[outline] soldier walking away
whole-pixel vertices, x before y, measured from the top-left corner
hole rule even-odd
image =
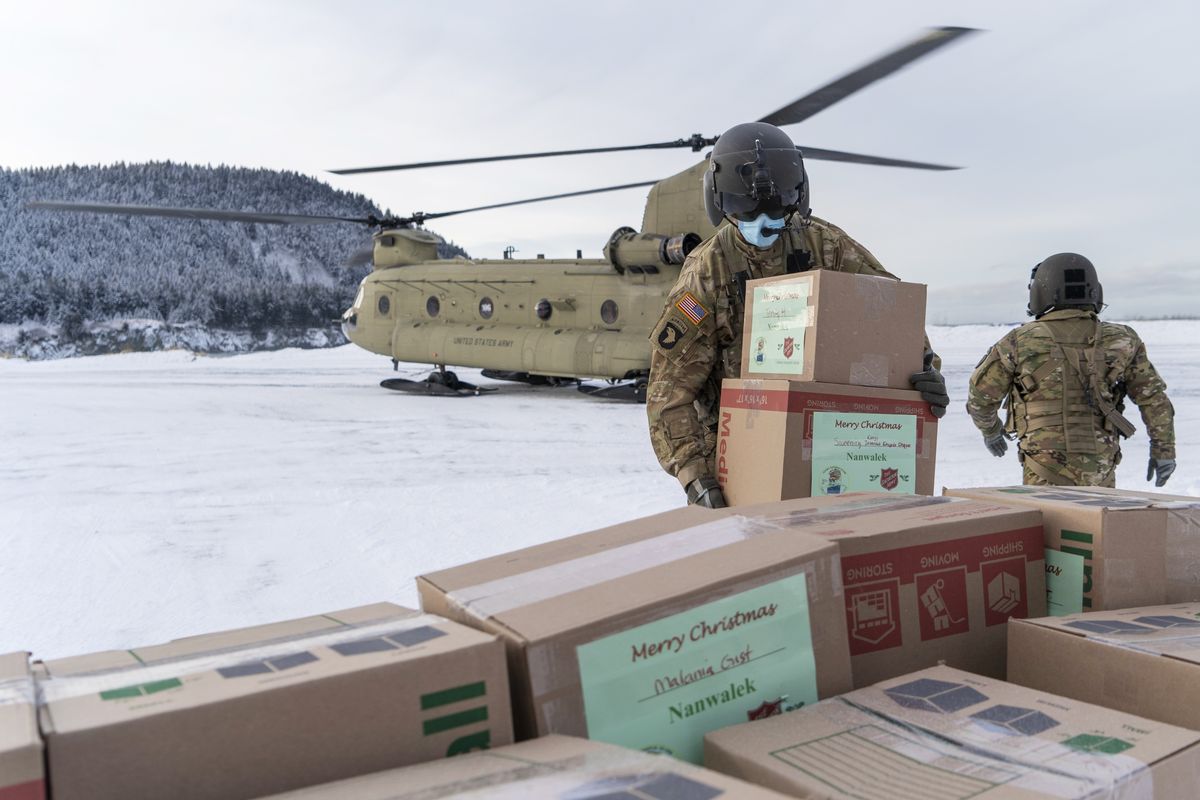
[[[727,505],[716,477],[714,458],[721,379],[740,375],[746,280],[818,269],[825,269],[893,278],[865,248],[836,226],[811,216],[809,184],[800,152],[785,132],[770,124],[758,122],[737,125],[720,136],[712,152],[703,187],[706,211],[717,232],[690,253],[651,337],[652,352],[646,407],[653,448],[664,469],[678,478],[690,503],[716,508]],[[927,345],[924,371],[910,378],[937,417],[944,415],[948,401],[939,361]]]
[[[1125,396],[1137,404],[1151,441],[1147,479],[1162,487],[1175,469],[1174,410],[1166,394],[1166,385],[1147,357],[1145,346],[1133,328],[1097,319],[1103,307],[1103,290],[1091,261],[1075,253],[1059,253],[1044,260],[1033,269],[1029,285],[1030,300],[1027,311],[1035,320],[1011,331],[987,352],[970,378],[967,410],[993,456],[1004,456],[1010,436],[1016,435],[1025,484],[1114,487],[1116,465],[1121,461],[1120,438],[1130,436],[1136,429],[1122,414]],[[997,414],[1004,403],[1008,405],[1008,420],[1003,426]]]

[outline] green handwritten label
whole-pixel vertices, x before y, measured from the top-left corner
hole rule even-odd
[[[802,375],[805,369],[804,348],[806,332],[811,324],[811,313],[809,309],[809,298],[811,291],[811,279],[755,287],[749,324],[751,345],[747,367],[750,374],[777,374]]]
[[[1047,591],[1047,609],[1050,616],[1063,616],[1082,612],[1084,603],[1084,572],[1085,560],[1082,556],[1057,550],[1045,548],[1046,587]]]
[[[839,494],[856,491],[885,491],[897,494],[916,494],[916,461],[917,421],[914,415],[857,413],[853,412],[815,412],[813,416],[811,492],[813,496]]]
[[[589,738],[643,750],[668,753],[697,764],[703,760],[703,736],[712,730],[816,702],[815,668],[805,575],[799,574],[579,646],[577,650]]]

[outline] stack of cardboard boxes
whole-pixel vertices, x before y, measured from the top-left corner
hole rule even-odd
[[[27,664],[24,653],[0,660],[0,781],[2,800],[136,797],[253,798],[282,793],[297,798],[440,796],[585,797],[605,791],[639,797],[966,797],[1092,797],[1107,792],[1167,799],[1200,782],[1200,732],[1200,719],[1187,704],[1200,671],[1200,603],[1047,618],[1045,546],[1087,534],[1095,547],[1078,572],[1079,604],[1109,602],[1140,579],[1170,603],[1193,595],[1200,507],[1186,499],[1093,490],[969,490],[974,499],[868,493],[798,499],[718,510],[683,508],[419,577],[423,613],[385,604],[128,650]]]
[[[727,499],[733,506],[804,497],[873,491],[895,494],[933,494],[937,420],[919,394],[911,389],[909,377],[923,369],[925,286],[878,277],[823,270],[747,282],[740,379],[726,378],[722,386],[715,469]]]

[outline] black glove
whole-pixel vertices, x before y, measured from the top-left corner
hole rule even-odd
[[[1146,480],[1148,481],[1155,477],[1155,487],[1163,487],[1176,468],[1176,461],[1173,459],[1158,459],[1150,456]]]
[[[920,393],[923,400],[930,405],[932,414],[939,419],[945,415],[949,400],[944,379],[940,372],[932,366],[934,355],[931,351],[927,351],[924,356],[923,371],[910,376],[910,381],[914,389]]]
[[[984,437],[984,442],[986,447],[993,456],[1000,457],[1004,456],[1008,447],[1007,440],[1007,436],[1002,430],[992,435]]]
[[[705,476],[693,480],[687,485],[686,490],[689,505],[697,505],[709,508],[725,508],[727,505],[718,481],[714,477]]]

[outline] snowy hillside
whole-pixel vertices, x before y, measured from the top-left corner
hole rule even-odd
[[[154,643],[178,636],[299,616],[386,599],[414,606],[416,574],[679,506],[684,496],[674,480],[660,471],[647,441],[644,407],[592,400],[569,388],[539,389],[505,383],[498,394],[464,399],[408,396],[378,389],[378,380],[392,375],[388,361],[350,346],[208,358],[179,351],[34,362],[0,359],[0,437],[6,457],[0,467],[0,580],[4,588],[0,652],[23,648],[45,657]],[[954,404],[940,427],[937,485],[1009,485],[1021,479],[1015,456],[999,460],[988,455],[962,409],[966,377],[985,349],[1007,329],[995,325],[930,329],[934,344],[942,354]],[[1193,362],[1199,322],[1136,322],[1167,382],[1177,410],[1180,468],[1166,489],[1200,496],[1200,367]],[[1119,485],[1145,489],[1146,438],[1142,431],[1126,444]],[[419,378],[426,368],[402,364],[401,374]]]
[[[384,213],[363,195],[337,191],[325,183],[297,173],[223,166],[192,166],[168,162],[0,171],[0,323],[10,327],[0,333],[0,352],[38,358],[156,347],[153,337],[113,344],[92,323],[146,319],[176,326],[186,324],[212,332],[251,332],[250,337],[225,337],[246,350],[262,344],[267,334],[304,346],[308,328],[326,329],[334,341],[344,341],[335,322],[351,301],[370,265],[347,263],[355,253],[371,245],[371,228],[361,224],[330,224],[289,226],[55,212],[26,208],[27,202],[39,200],[270,212],[363,218]],[[444,257],[464,252],[450,243],[439,248]],[[202,349],[203,341],[193,336],[186,340],[191,349]],[[187,337],[187,330],[171,335]]]

